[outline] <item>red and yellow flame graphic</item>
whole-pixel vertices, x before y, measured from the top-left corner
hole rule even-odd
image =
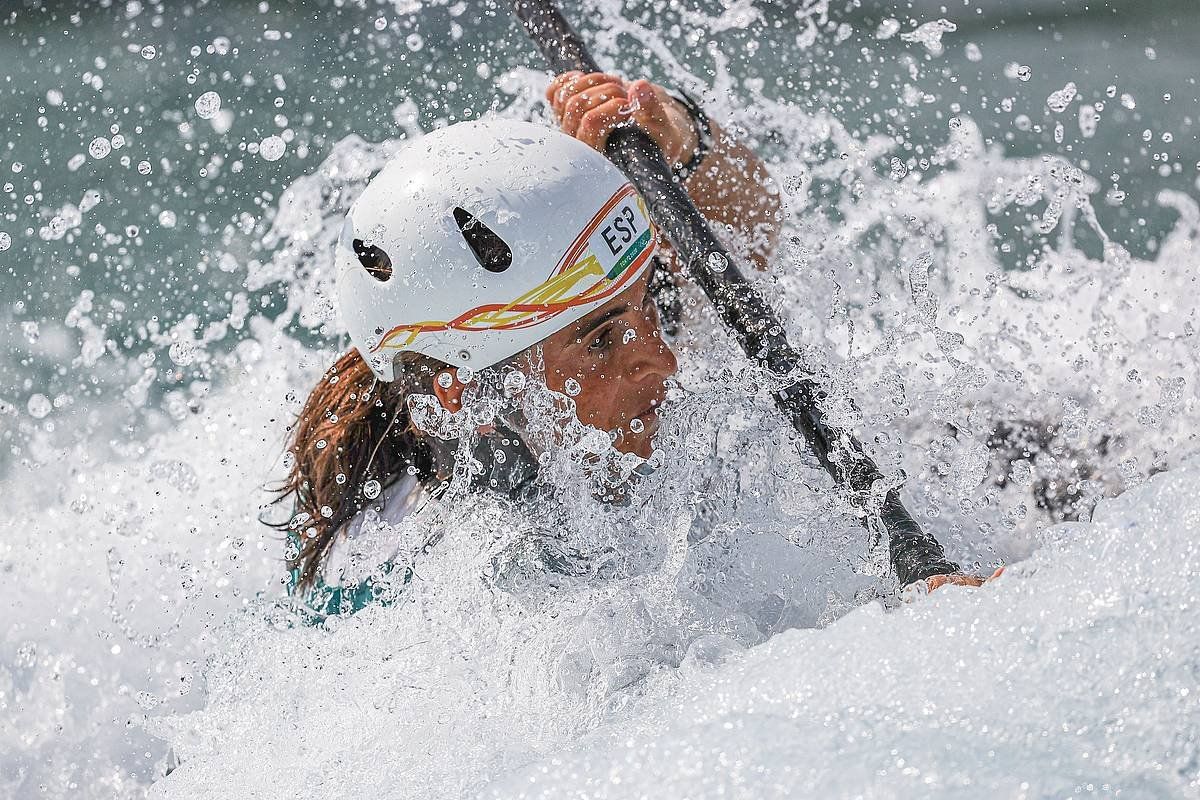
[[[656,233],[642,198],[636,195],[633,185],[627,184],[611,197],[582,231],[546,281],[508,303],[494,303],[477,306],[448,321],[427,321],[397,325],[386,333],[372,352],[388,349],[409,348],[421,334],[449,330],[473,331],[512,330],[538,325],[576,307],[605,300],[617,294],[636,277],[653,252]],[[632,195],[647,224],[647,231],[630,245],[619,261],[606,271],[596,253],[588,248],[591,236],[608,215],[623,201]]]

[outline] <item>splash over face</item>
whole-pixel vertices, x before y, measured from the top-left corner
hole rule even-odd
[[[658,310],[648,292],[651,271],[647,270],[633,285],[607,303],[541,342],[547,387],[573,397],[578,418],[585,424],[616,433],[614,448],[647,459],[652,452],[652,441],[659,424],[658,411],[666,397],[665,381],[674,375],[678,366],[675,355],[663,339]]]

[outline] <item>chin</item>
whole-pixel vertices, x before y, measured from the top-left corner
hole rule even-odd
[[[628,446],[622,451],[631,453],[647,460],[653,452],[653,445],[652,438],[648,436],[642,436],[636,440],[628,443]]]

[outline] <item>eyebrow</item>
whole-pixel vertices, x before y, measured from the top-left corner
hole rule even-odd
[[[580,331],[577,337],[580,339],[585,338],[591,333],[607,322],[624,313],[630,308],[627,302],[618,306],[614,306],[601,315],[584,329]]]

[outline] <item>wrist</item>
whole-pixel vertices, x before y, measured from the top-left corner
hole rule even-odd
[[[697,103],[681,91],[678,95],[671,95],[675,110],[682,113],[685,124],[685,130],[689,132],[685,139],[683,152],[677,163],[671,166],[679,181],[686,181],[699,167],[711,148],[712,139],[710,123],[707,116]]]
[[[673,167],[690,162],[696,155],[700,148],[700,135],[696,123],[692,118],[686,106],[676,98],[672,97],[670,99],[672,118],[675,125],[680,134],[680,142],[678,153],[672,162]]]

